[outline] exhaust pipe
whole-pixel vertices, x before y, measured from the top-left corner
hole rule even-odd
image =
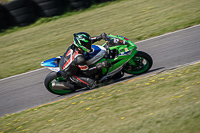
[[[64,83],[65,82],[53,82],[52,85],[52,89],[55,90],[72,90],[70,88],[65,86]]]

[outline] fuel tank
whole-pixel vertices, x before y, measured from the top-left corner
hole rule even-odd
[[[89,52],[84,54],[85,56],[86,61],[87,65],[91,65],[94,64],[100,60],[104,57],[106,53],[106,49],[102,46],[96,45],[92,45],[92,52]]]

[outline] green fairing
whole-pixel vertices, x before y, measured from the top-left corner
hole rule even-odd
[[[126,45],[120,45],[109,47],[110,51],[117,50],[119,54],[121,54],[129,51],[129,53],[128,54],[120,55],[116,58],[112,59],[109,59],[108,58],[108,63],[110,63],[110,60],[111,60],[111,63],[113,65],[108,68],[108,72],[106,68],[103,68],[102,70],[102,74],[105,75],[107,73],[109,73],[115,70],[120,67],[126,63],[127,63],[127,61],[131,63],[133,65],[135,64],[133,60],[131,60],[137,52],[137,48],[135,44],[133,43],[128,39],[124,37],[120,36],[115,36],[110,34],[107,36],[111,39],[109,40],[114,40],[115,38],[120,39],[126,42],[128,44]],[[106,59],[103,59],[98,62],[99,63],[100,63],[104,61]],[[103,46],[107,45],[106,44],[106,43],[102,45]],[[126,49],[127,51],[124,50]]]

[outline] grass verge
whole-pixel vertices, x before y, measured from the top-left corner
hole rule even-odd
[[[17,132],[35,132],[39,133],[48,132],[71,133],[75,132],[86,133],[100,133],[104,132],[109,133],[123,133],[121,132],[130,133],[136,132],[139,133],[153,133],[157,132],[162,133],[174,133],[178,132],[185,133],[191,132],[194,133],[198,133],[200,130],[199,124],[200,120],[200,63],[196,63],[196,64],[163,73],[153,76],[138,80],[131,80],[121,83],[97,89],[91,92],[65,99],[21,112],[16,114],[7,115],[0,118],[0,133]]]
[[[73,33],[82,31],[90,33],[93,36],[98,35],[104,32],[108,33],[117,34],[125,36],[133,41],[137,41],[180,29],[195,25],[200,23],[199,11],[200,1],[198,0],[190,0],[192,1],[184,0],[177,1],[171,0],[166,1],[152,0],[122,0],[124,1],[112,2],[105,6],[86,11],[69,16],[60,18],[54,21],[23,29],[7,34],[0,36],[0,78],[3,78],[40,68],[40,62],[53,57],[62,55],[73,40]]]

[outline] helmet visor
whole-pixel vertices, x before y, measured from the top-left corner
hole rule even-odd
[[[81,45],[85,47],[90,50],[91,48],[91,42],[89,41],[85,42],[87,41],[80,41]]]

